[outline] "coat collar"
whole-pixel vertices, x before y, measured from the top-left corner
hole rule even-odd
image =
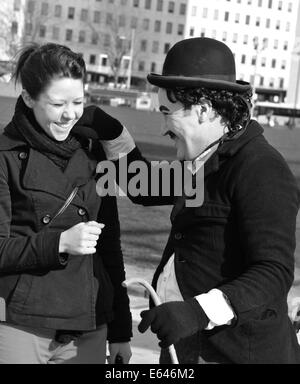
[[[34,149],[30,148],[28,152],[28,158],[23,178],[23,185],[26,189],[46,191],[46,192],[66,199],[74,187],[86,184],[93,175],[96,167],[96,162],[90,161],[85,153],[82,149],[77,150],[70,160],[64,172],[63,172],[49,159],[44,155]]]
[[[245,130],[242,134],[225,141],[221,144],[219,146],[215,153],[208,160],[205,164],[205,177],[214,172],[218,171],[221,163],[227,159],[232,157],[239,152],[241,148],[245,146],[245,145],[256,137],[262,135],[263,129],[255,120],[251,120]]]

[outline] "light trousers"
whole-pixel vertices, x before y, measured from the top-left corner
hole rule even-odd
[[[100,326],[97,330],[83,333],[80,337],[65,344],[61,344],[55,341],[55,330],[43,329],[37,329],[0,322],[0,364],[105,364],[106,356],[106,349],[107,329],[106,325]]]

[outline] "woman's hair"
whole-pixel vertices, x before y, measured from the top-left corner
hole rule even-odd
[[[56,77],[60,78],[65,77],[84,80],[86,72],[85,62],[81,55],[62,45],[52,43],[48,43],[43,45],[33,44],[24,47],[19,53],[14,74],[15,82],[20,81],[23,87],[33,99],[37,99],[38,97],[49,84],[52,79]]]
[[[242,127],[243,127],[250,118],[252,103],[251,105],[252,90],[244,93],[239,93],[226,90],[217,90],[202,88],[176,88],[171,90],[176,99],[182,103],[186,109],[190,108],[192,105],[199,104],[204,100],[209,101],[214,109],[221,117],[231,132],[233,132]]]

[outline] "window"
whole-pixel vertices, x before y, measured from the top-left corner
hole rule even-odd
[[[233,36],[233,43],[237,43],[238,38],[238,34],[236,33],[234,33]]]
[[[276,59],[272,59],[271,67],[274,68],[276,68]]]
[[[281,64],[281,69],[285,70],[286,68],[286,62],[284,59]]]
[[[153,41],[152,46],[152,52],[154,53],[158,53],[159,49],[159,42],[157,41]]]
[[[21,1],[19,0],[14,0],[14,11],[19,11],[21,8]]]
[[[106,25],[112,25],[113,20],[113,16],[112,13],[107,13],[106,18]]]
[[[241,57],[241,63],[244,64],[246,63],[246,55],[243,54]]]
[[[150,21],[147,17],[146,19],[143,19],[143,29],[145,30],[149,30]]]
[[[126,25],[126,18],[124,14],[123,14],[119,16],[119,24],[118,22],[119,27],[125,27]]]
[[[202,28],[200,35],[201,37],[205,37],[205,32],[206,32],[204,28]]]
[[[151,9],[151,0],[145,0],[145,9]]]
[[[11,26],[11,33],[13,34],[17,34],[18,32],[18,23],[16,21],[12,21]]]
[[[94,11],[94,17],[93,19],[94,23],[100,23],[101,13],[100,11]]]
[[[274,49],[278,49],[278,42],[279,44],[278,40],[274,40]]]
[[[73,31],[71,29],[67,29],[66,32],[66,39],[65,37],[66,41],[72,41],[72,39]]]
[[[100,65],[104,67],[106,67],[108,64],[108,60],[107,56],[103,55],[102,54],[100,61]]]
[[[48,15],[49,7],[48,3],[42,3],[41,10],[41,14],[42,16],[46,16]]]
[[[291,2],[288,4],[288,12],[292,12],[292,8],[293,6]]]
[[[251,65],[254,65],[252,66],[256,65],[257,59],[256,55],[255,57],[254,55],[251,60]]]
[[[270,0],[268,2],[268,8],[272,8],[272,2],[274,1]]]
[[[60,31],[59,27],[54,26],[53,28],[52,35],[53,39],[58,40],[59,40],[59,31]]]
[[[157,20],[156,19],[155,24],[154,31],[156,32],[160,32],[161,28],[161,21]]]
[[[73,7],[69,7],[68,10],[68,19],[74,19],[75,13],[75,8]]]
[[[32,33],[33,26],[32,23],[26,23],[25,26],[25,34],[27,35],[31,35]]]
[[[139,0],[133,0],[133,6],[135,7],[139,7]]]
[[[27,6],[27,12],[31,14],[34,12],[35,3],[34,0],[29,0]]]
[[[195,33],[194,27],[191,27],[190,29],[189,36],[193,37],[194,35],[194,31]]]
[[[181,3],[180,6],[180,13],[179,11],[180,15],[185,15],[186,13],[186,4]]]
[[[285,41],[283,47],[284,50],[288,50],[288,43],[289,42]]]
[[[94,32],[93,31],[91,38],[91,42],[93,45],[97,45],[98,43],[99,37],[98,33]]]
[[[89,63],[93,65],[96,64],[96,55],[92,54],[91,54],[89,59]]]
[[[225,42],[226,42],[227,38],[227,32],[223,32],[222,37],[222,41]]]
[[[270,78],[269,81],[269,87],[273,88],[274,86],[274,78]]]
[[[138,71],[144,71],[145,69],[145,62],[144,61],[140,61],[138,65]]]
[[[104,37],[104,47],[110,47],[111,42],[111,38],[110,34],[105,34]]]
[[[191,11],[191,15],[193,16],[197,16],[197,7],[195,6],[193,6]]]
[[[168,12],[170,13],[174,13],[175,7],[175,2],[173,1],[169,1],[168,8]]]
[[[166,32],[167,34],[171,34],[172,32],[172,23],[171,22],[167,22],[166,27]]]
[[[278,10],[282,10],[283,3],[284,2],[280,1],[278,3]]]
[[[163,9],[163,0],[157,0],[157,6],[156,10],[158,11],[162,11]]]
[[[286,32],[289,32],[290,30],[290,26],[291,26],[290,22],[287,22],[286,25]]]
[[[262,86],[264,85],[264,77],[262,76],[260,76],[260,80],[259,85]]]
[[[279,78],[279,88],[283,89],[284,87],[284,78]]]
[[[156,72],[156,63],[154,62],[151,63],[150,72]]]
[[[276,29],[279,30],[280,28],[280,23],[279,19],[276,23]]]
[[[248,35],[244,35],[243,44],[248,44]]]
[[[170,48],[170,44],[169,43],[165,43],[164,48],[164,52],[165,54],[168,53],[168,52]]]
[[[229,21],[229,12],[226,11],[224,17],[224,21]]]
[[[256,26],[260,26],[260,17],[257,17],[256,20]]]
[[[270,28],[270,19],[268,19],[270,18],[266,19],[266,28]]]
[[[262,7],[262,0],[258,0],[258,6],[261,7]]]
[[[203,18],[207,18],[208,14],[208,9],[207,8],[203,8],[202,15]]]
[[[211,38],[216,39],[216,30],[213,30],[212,33]]]
[[[87,21],[88,17],[88,10],[86,9],[82,9],[81,12],[81,18],[80,16],[81,21]]]
[[[250,23],[250,15],[246,15],[246,20],[245,21],[246,25],[249,25]]]
[[[83,30],[79,31],[79,41],[78,39],[79,43],[84,43],[85,41],[85,32],[86,31]]]
[[[44,38],[46,37],[46,27],[45,25],[41,25],[39,29],[39,37]]]
[[[132,17],[131,20],[131,28],[136,29],[138,24],[138,20],[137,17]]]
[[[235,23],[239,23],[240,18],[240,14],[236,14],[235,17]]]
[[[177,34],[181,36],[182,35],[184,34],[184,25],[183,24],[179,24],[178,27]]]
[[[130,61],[130,57],[126,57],[124,56],[122,60],[122,67],[126,70],[130,69],[129,68]]]
[[[62,6],[60,5],[55,5],[54,14],[55,17],[61,17],[62,13]]]
[[[219,16],[219,10],[214,10],[214,20],[218,20]]]
[[[264,56],[261,60],[261,66],[264,67],[266,66],[266,59]]]
[[[146,52],[147,50],[147,40],[141,40],[141,43],[140,48],[142,52]]]

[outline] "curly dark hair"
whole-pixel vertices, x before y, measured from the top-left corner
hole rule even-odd
[[[177,87],[172,89],[172,91],[177,101],[181,102],[184,106],[187,109],[196,104],[201,104],[202,99],[208,100],[214,109],[221,117],[228,127],[231,132],[234,132],[246,125],[250,118],[252,103],[251,104],[252,90],[243,93],[239,93],[226,90],[217,90],[202,88],[185,88]]]

